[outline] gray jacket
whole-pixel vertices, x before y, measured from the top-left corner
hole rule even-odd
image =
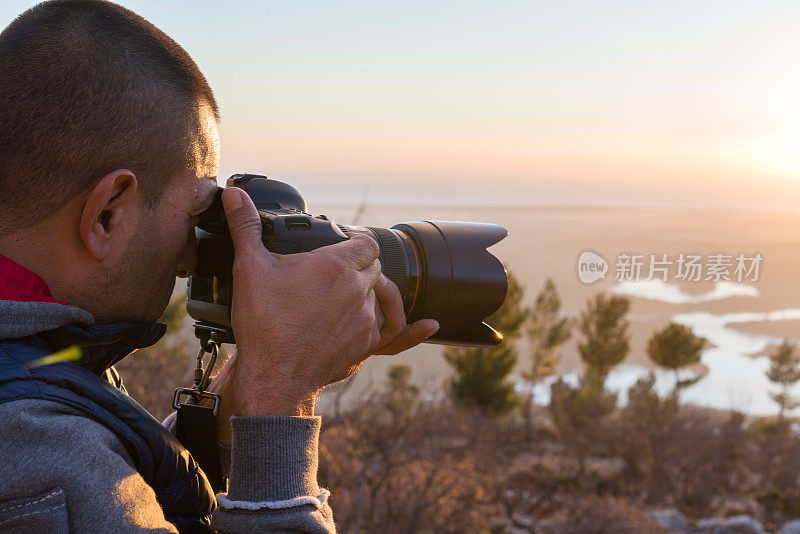
[[[57,402],[35,399],[23,399],[0,403],[0,532],[177,532],[175,526],[166,521],[153,491],[137,472],[130,456],[113,432],[80,411]],[[217,507],[211,525],[220,532],[289,532],[334,533],[335,529],[328,500],[329,492],[317,485],[319,417],[233,417],[231,421],[233,441],[231,448],[220,446],[220,460],[230,483],[227,493],[217,495]],[[94,320],[86,311],[56,303],[0,301],[0,339],[18,338],[74,322],[89,324]],[[172,430],[175,418],[170,415],[164,423]]]

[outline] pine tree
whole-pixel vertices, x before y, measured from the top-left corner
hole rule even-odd
[[[639,379],[628,391],[628,403],[621,413],[619,430],[626,436],[621,447],[625,451],[621,454],[631,474],[642,479],[641,488],[645,490],[648,502],[662,502],[666,492],[673,482],[670,472],[674,460],[674,436],[679,424],[679,408],[677,390],[665,398],[661,397],[655,389],[655,377],[652,372]]]
[[[602,293],[587,302],[587,309],[582,312],[579,323],[579,329],[585,339],[578,347],[580,355],[586,366],[585,376],[590,386],[598,390],[603,388],[607,375],[613,368],[624,360],[629,351],[629,338],[628,329],[629,323],[625,318],[630,306],[630,302],[627,298],[614,296],[608,297]]]
[[[603,389],[598,389],[583,378],[577,388],[573,387],[561,377],[551,385],[551,398],[548,409],[560,442],[564,444],[574,454],[578,469],[578,476],[582,477],[585,471],[587,461],[597,443],[603,440],[605,417],[615,410],[617,398],[616,394],[608,392]]]
[[[526,427],[526,440],[532,437],[534,388],[539,382],[555,373],[559,360],[556,349],[570,339],[572,320],[560,315],[561,302],[554,282],[548,278],[543,288],[538,295],[534,304],[530,311],[530,318],[527,334],[530,346],[530,352],[531,368],[522,375],[528,383],[528,394],[525,400],[523,412],[525,417]]]
[[[648,341],[647,352],[650,359],[657,365],[673,372],[675,381],[672,394],[677,397],[680,390],[697,382],[705,376],[705,372],[699,373],[693,377],[686,379],[680,379],[679,372],[683,368],[700,363],[701,354],[706,342],[705,338],[696,336],[690,328],[676,323],[671,323],[662,329],[654,333]]]
[[[508,271],[508,289],[506,298],[502,306],[485,321],[503,334],[504,340],[499,346],[488,348],[460,347],[449,346],[445,349],[444,356],[456,373],[451,379],[449,386],[451,397],[462,405],[477,407],[489,413],[497,415],[506,413],[516,406],[519,400],[513,385],[508,379],[517,362],[517,353],[515,342],[528,315],[528,311],[522,304],[524,289],[512,273]]]
[[[560,379],[551,386],[551,401],[549,409],[556,431],[574,453],[579,467],[579,475],[583,475],[590,452],[603,433],[605,417],[615,410],[617,394],[605,390],[604,385],[608,373],[628,355],[629,347],[628,322],[624,319],[629,309],[629,300],[622,297],[610,297],[600,294],[587,302],[587,308],[581,315],[578,327],[585,340],[579,344],[579,352],[585,365],[584,373],[577,388]]]
[[[412,371],[410,365],[400,364],[390,366],[387,377],[387,390],[385,400],[385,404],[388,410],[396,417],[409,414],[415,409],[420,395],[420,388],[416,385],[410,382]]]
[[[771,365],[767,372],[768,379],[780,387],[780,391],[770,394],[772,398],[779,406],[778,422],[783,423],[786,412],[800,407],[800,400],[790,392],[792,388],[800,379],[800,358],[796,353],[795,348],[786,341],[770,356]]]

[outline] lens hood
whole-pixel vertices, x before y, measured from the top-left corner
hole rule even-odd
[[[419,300],[410,311],[409,322],[422,318],[436,318],[440,324],[440,330],[427,341],[448,344],[476,346],[494,346],[502,342],[502,335],[482,321],[502,306],[507,290],[507,278],[504,265],[486,249],[508,236],[507,230],[499,225],[482,223],[439,221],[420,221],[395,225],[391,229],[405,233],[415,243],[423,286],[418,292]]]

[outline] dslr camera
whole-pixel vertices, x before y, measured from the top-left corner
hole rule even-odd
[[[390,229],[340,225],[323,215],[311,216],[303,196],[290,184],[253,174],[237,174],[228,179],[227,185],[241,188],[252,198],[261,218],[263,244],[270,252],[280,254],[302,253],[346,240],[358,233],[366,234],[377,242],[380,248],[379,259],[383,274],[399,287],[408,323],[424,317],[438,320],[441,328],[426,342],[483,347],[495,346],[502,341],[502,335],[483,321],[503,304],[507,290],[507,276],[502,263],[486,250],[507,236],[507,230],[499,225],[467,222],[428,221],[399,223]],[[235,343],[231,322],[233,245],[228,228],[219,188],[212,206],[202,214],[197,230],[197,268],[188,281],[187,308],[189,315],[197,320],[196,327],[216,332],[223,342]]]

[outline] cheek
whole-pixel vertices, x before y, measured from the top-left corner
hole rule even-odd
[[[166,260],[172,260],[177,263],[182,253],[187,247],[193,239],[194,230],[191,231],[191,237],[188,229],[189,223],[182,220],[170,220],[164,222],[159,236],[157,245],[160,250],[156,253]]]

